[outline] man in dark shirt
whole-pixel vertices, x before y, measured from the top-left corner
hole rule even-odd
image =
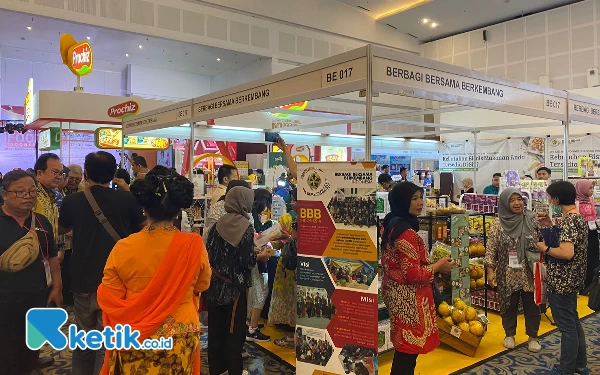
[[[64,198],[59,217],[61,232],[73,231],[73,252],[70,265],[71,279],[71,288],[74,298],[74,310],[79,330],[89,331],[94,329],[102,330],[102,312],[97,303],[96,290],[101,282],[106,261],[116,242],[100,222],[83,192],[78,192]],[[142,210],[131,193],[110,189],[109,185],[114,178],[117,166],[114,156],[106,152],[101,151],[86,155],[84,170],[85,179],[95,200],[110,224],[122,239],[139,230],[144,220]],[[72,375],[87,374],[99,374],[104,359],[104,350],[92,351],[73,351]]]
[[[37,197],[37,182],[32,174],[20,170],[7,173],[2,182],[2,196],[5,204],[0,207],[0,305],[0,373],[10,375],[29,374],[39,366],[38,359],[39,351],[31,351],[26,347],[25,316],[29,309],[48,306],[52,303],[58,307],[62,306],[62,287],[59,264],[52,226],[46,217],[32,213]],[[27,234],[32,227],[40,244],[35,261],[20,270],[7,269],[7,250],[16,242]],[[45,268],[47,263],[52,280],[47,280]],[[52,288],[48,296],[48,287],[51,282]],[[32,226],[32,217],[36,218]]]

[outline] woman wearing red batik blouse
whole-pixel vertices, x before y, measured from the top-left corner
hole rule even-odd
[[[390,313],[391,329],[391,340],[395,349],[395,354],[390,375],[414,375],[417,355],[429,353],[439,345],[439,341],[432,281],[435,273],[450,273],[453,264],[451,258],[443,258],[434,264],[429,264],[424,243],[417,233],[418,229],[418,219],[423,207],[423,190],[409,181],[395,186],[389,194],[391,211],[384,220],[384,232],[382,238],[382,263],[384,274],[382,289],[385,303]]]

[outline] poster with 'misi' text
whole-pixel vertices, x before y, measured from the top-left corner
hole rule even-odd
[[[296,346],[296,373],[312,375],[376,374],[378,367],[378,302],[377,297],[378,281],[377,271],[376,166],[376,162],[323,162],[319,163],[299,163],[298,168],[298,248]]]

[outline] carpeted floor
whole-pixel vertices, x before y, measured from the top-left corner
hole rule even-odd
[[[553,365],[558,363],[560,355],[560,341],[561,335],[559,331],[555,330],[541,336],[540,341],[542,345],[542,352],[538,354],[533,354],[528,351],[526,343],[521,344],[513,350],[507,350],[478,363],[465,369],[455,372],[451,375],[467,374],[472,375],[520,375],[547,374]],[[600,374],[600,328],[600,314],[596,313],[581,319],[581,322],[586,335],[588,364],[592,374]]]
[[[255,343],[246,343],[245,348],[250,356],[244,362],[245,368],[249,371],[251,375],[290,375],[295,374],[295,368],[287,362],[278,357]],[[54,365],[41,371],[43,375],[71,375],[71,351],[67,349],[60,351],[53,350],[50,346],[47,345],[42,348],[41,357],[54,357],[55,361]],[[208,375],[208,356],[206,352],[208,338],[206,333],[202,333],[201,338],[201,362],[201,375]],[[68,323],[63,326],[63,332],[67,333],[69,323],[75,323],[70,313],[70,319]]]

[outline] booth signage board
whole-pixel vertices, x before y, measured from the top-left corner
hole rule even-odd
[[[596,124],[600,123],[600,106],[595,105],[575,100],[569,99],[569,111],[570,119],[583,122],[589,121]]]
[[[249,175],[249,165],[248,161],[234,161],[234,163],[240,177],[240,178],[243,177],[247,178]]]
[[[566,115],[566,99],[547,95],[540,93],[497,83],[477,79],[435,69],[382,58],[373,58],[373,80],[411,88],[424,90],[497,103],[501,105],[507,105]],[[410,96],[415,93],[403,92],[403,94]]]
[[[341,162],[321,163],[302,163],[298,165],[298,267],[296,273],[297,282],[298,314],[296,322],[296,370],[298,374],[326,373],[333,375],[348,374],[355,365],[378,368],[378,269],[376,203],[376,171],[374,162]],[[316,302],[322,305],[320,316],[315,316],[311,308]]]
[[[24,113],[24,124],[26,125],[30,124],[33,120],[34,113],[34,97],[33,78],[28,79],[28,88],[25,100]]]
[[[78,76],[84,76],[92,72],[93,64],[93,54],[91,46],[88,42],[82,42],[72,46],[69,50],[69,56],[70,58],[68,66],[73,73]]]
[[[569,138],[568,153],[568,169],[569,175],[578,175],[578,162],[580,158],[590,158],[597,163],[600,162],[600,136],[592,134],[583,136],[573,136]],[[548,152],[546,156],[546,166],[550,168],[555,174],[563,171],[564,163],[564,137],[550,137],[548,144]]]
[[[288,168],[286,160],[283,153],[281,152],[269,152],[268,155],[268,164],[269,168],[274,167],[280,165]]]
[[[60,136],[60,128],[53,127],[40,132],[39,135],[38,148],[42,151],[48,151],[61,149],[60,148],[61,141]]]
[[[366,63],[366,57],[354,60],[280,81],[238,92],[237,93],[194,104],[193,111],[195,116],[211,114],[226,110],[240,108],[251,105],[284,98],[290,96],[290,87],[293,87],[293,93],[307,93],[329,87],[335,86],[366,79],[367,68]]]
[[[170,140],[166,138],[160,138],[139,136],[126,136],[123,140],[122,130],[118,128],[98,128],[95,132],[94,140],[98,148],[103,149],[121,149],[124,141],[126,150],[151,150],[155,151],[166,150],[170,147]]]
[[[145,130],[149,130],[154,125],[160,125],[161,128],[169,125],[166,124],[182,120],[191,120],[192,116],[191,108],[189,107],[179,108],[139,118],[137,117],[123,122],[123,127],[127,129],[126,133],[130,134],[142,129]]]
[[[134,101],[128,101],[123,103],[116,105],[108,109],[107,113],[109,117],[113,118],[122,119],[132,116],[138,113],[140,109],[140,107],[138,103]]]

